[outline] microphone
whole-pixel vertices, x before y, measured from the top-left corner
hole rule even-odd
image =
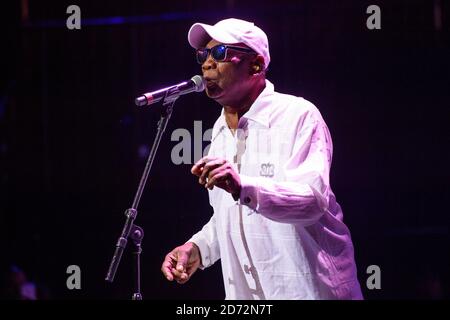
[[[193,92],[202,92],[205,88],[205,81],[202,76],[198,75],[194,75],[190,80],[152,92],[146,93],[140,96],[135,99],[135,105],[140,106],[150,105],[160,101],[165,97],[176,97]]]

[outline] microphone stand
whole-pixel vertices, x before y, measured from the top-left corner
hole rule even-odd
[[[144,234],[144,229],[134,224],[137,214],[137,209],[149,174],[158,148],[163,134],[166,128],[172,113],[174,105],[179,96],[179,91],[177,86],[166,92],[163,102],[163,109],[161,113],[161,117],[158,123],[158,129],[151,151],[149,155],[136,193],[131,207],[125,211],[126,220],[120,236],[116,244],[116,248],[107,273],[105,280],[112,283],[118,268],[121,259],[129,238],[133,241],[134,268],[133,272],[135,277],[134,284],[134,292],[132,296],[132,300],[142,300],[141,287],[141,281],[140,258],[142,251],[141,245]]]

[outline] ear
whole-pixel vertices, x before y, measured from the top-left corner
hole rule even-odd
[[[257,55],[255,59],[252,61],[251,66],[251,74],[257,74],[263,71],[264,69],[264,59],[261,55]]]
[[[260,72],[261,70],[261,66],[258,64],[253,64],[252,67],[252,74],[256,74]]]

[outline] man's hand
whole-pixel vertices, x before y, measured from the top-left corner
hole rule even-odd
[[[193,242],[189,242],[181,246],[177,247],[168,254],[166,256],[161,268],[161,270],[165,277],[170,281],[176,280],[180,284],[186,283],[195,272],[201,263],[201,258],[199,248]]]
[[[219,187],[232,194],[235,199],[238,198],[241,190],[241,182],[238,174],[233,167],[227,160],[221,158],[205,156],[201,159],[191,168],[191,173],[199,177],[199,183],[203,185],[211,190],[215,186]]]

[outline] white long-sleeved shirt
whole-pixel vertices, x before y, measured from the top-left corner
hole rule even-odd
[[[329,131],[318,109],[311,103],[302,98],[275,92],[273,84],[266,80],[266,86],[250,108],[239,120],[237,132],[233,134],[228,127],[223,112],[214,125],[209,155],[224,158],[231,162],[240,176],[242,187],[239,200],[235,201],[231,194],[217,187],[209,191],[210,202],[214,212],[209,222],[189,240],[199,246],[203,269],[221,259],[226,299],[362,299],[361,289],[357,279],[353,248],[349,230],[343,222],[343,214],[330,187],[329,176],[332,157],[332,142]]]

